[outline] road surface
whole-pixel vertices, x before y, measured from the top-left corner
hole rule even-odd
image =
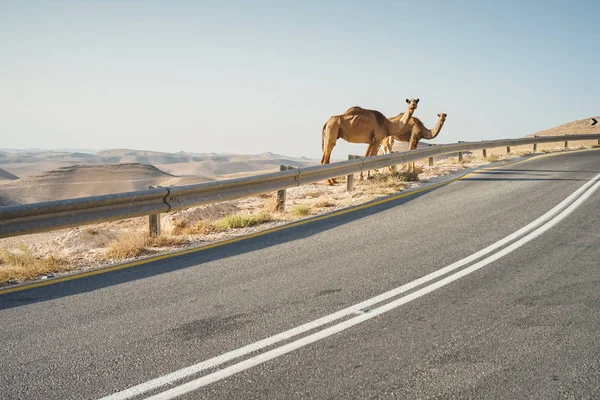
[[[586,151],[543,157],[473,174],[446,185],[373,206],[219,247],[96,276],[0,295],[0,399],[85,399],[116,398],[251,399],[460,398],[600,398],[600,190],[600,152]]]

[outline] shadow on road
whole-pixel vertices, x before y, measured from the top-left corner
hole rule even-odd
[[[188,254],[174,256],[166,259],[149,262],[141,265],[84,277],[62,282],[58,282],[43,286],[0,295],[0,310],[84,293],[127,282],[163,274],[182,269],[200,265],[209,262],[255,251],[308,237],[398,206],[416,199],[439,188],[439,186],[397,199],[392,199],[398,194],[350,208],[345,214],[335,215],[336,212],[315,217],[310,221],[302,225],[287,227],[281,230],[266,233],[256,237],[245,238],[239,241],[207,249],[200,248],[195,252]],[[386,199],[384,203],[372,204]]]

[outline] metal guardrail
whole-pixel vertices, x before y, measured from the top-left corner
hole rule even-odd
[[[199,184],[151,189],[139,191],[23,205],[0,207],[0,238],[48,231],[96,223],[176,211],[192,207],[237,199],[293,187],[351,174],[367,171],[441,155],[476,150],[540,143],[591,140],[600,139],[600,134],[582,135],[548,136],[517,139],[509,139],[441,145],[406,152],[354,159],[330,164],[307,167],[241,178],[209,182]]]

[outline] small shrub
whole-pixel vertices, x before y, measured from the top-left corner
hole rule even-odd
[[[326,192],[322,190],[315,190],[305,193],[304,197],[309,199],[318,198],[326,194]]]
[[[137,233],[132,233],[119,236],[112,242],[108,246],[108,248],[105,254],[107,258],[114,259],[123,259],[137,257],[145,252],[146,238],[145,234]]]
[[[128,233],[120,236],[110,243],[106,252],[105,256],[110,259],[122,259],[138,257],[148,252],[148,248],[157,247],[167,247],[178,246],[186,243],[186,240],[182,238],[170,236],[159,236],[151,237],[143,233]]]
[[[173,228],[171,232],[174,235],[179,235],[186,234],[186,231],[188,227],[188,224],[186,220],[182,219],[175,219],[173,222]]]
[[[235,229],[254,226],[263,223],[268,222],[273,220],[272,215],[268,213],[264,212],[260,214],[255,216],[239,215],[234,215],[228,216],[219,220],[214,223],[215,227],[220,230]]]
[[[182,238],[170,236],[158,236],[150,237],[146,236],[145,247],[167,247],[178,246],[186,243],[186,240]]]
[[[335,203],[329,200],[322,200],[320,201],[316,202],[314,206],[317,208],[326,208],[335,207]]]
[[[97,235],[99,234],[99,230],[95,228],[90,228],[92,227],[88,228],[87,227],[86,232],[89,233],[91,235]]]
[[[500,160],[500,157],[498,155],[494,154],[491,154],[487,156],[486,160],[489,162],[496,162]]]
[[[268,212],[276,212],[277,210],[277,196],[270,196],[265,198],[264,199],[260,205],[262,209],[267,211]]]
[[[0,267],[0,282],[5,283],[11,280],[18,280],[29,279],[55,272],[58,272],[70,269],[69,263],[64,259],[55,256],[43,257],[36,257],[25,245],[21,245],[16,249],[12,250],[2,249],[0,252],[0,263],[3,267]]]
[[[400,181],[407,182],[414,182],[419,181],[418,176],[420,172],[416,168],[415,170],[403,171],[398,173],[398,177]]]
[[[190,226],[189,233],[192,234],[208,234],[217,232],[218,230],[213,221],[207,220],[198,220],[191,228]]]
[[[202,220],[198,220],[195,224],[191,225],[188,224],[187,221],[182,220],[178,220],[174,222],[174,226],[171,232],[172,235],[196,235],[200,234],[203,235],[217,232],[218,230],[212,220]]]
[[[310,215],[311,211],[311,207],[307,205],[297,205],[292,208],[290,212],[291,212],[291,214],[298,217],[302,217]]]

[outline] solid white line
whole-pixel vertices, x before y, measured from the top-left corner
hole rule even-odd
[[[502,250],[466,268],[407,295],[368,312],[292,342],[210,374],[150,397],[145,400],[169,400],[195,390],[201,387],[223,379],[320,340],[396,308],[411,301],[421,297],[463,277],[485,266],[514,251],[530,241],[536,238],[566,218],[600,187],[600,181],[587,192],[566,209],[549,222]]]
[[[201,362],[174,372],[137,385],[105,397],[99,400],[125,400],[172,383],[229,361],[262,349],[353,314],[363,309],[397,296],[407,291],[426,283],[478,259],[506,245],[541,225],[553,217],[569,204],[590,186],[600,179],[600,174],[598,174],[549,211],[529,224],[506,237],[483,249],[469,256],[420,278],[384,293],[336,312],[283,332]]]

